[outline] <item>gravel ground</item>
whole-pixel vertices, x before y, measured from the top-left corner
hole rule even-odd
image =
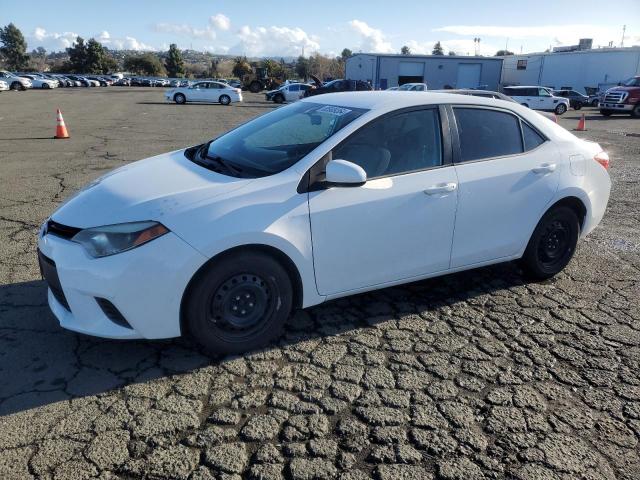
[[[103,172],[130,161],[202,141],[272,107],[255,94],[236,107],[162,105],[162,90],[114,88],[0,93],[0,467],[0,479],[162,478],[171,479],[465,479],[496,478],[537,479],[640,479],[640,121],[622,117],[602,118],[594,110],[586,110],[588,131],[580,135],[600,142],[611,153],[613,186],[609,209],[600,227],[583,242],[566,272],[543,284],[525,283],[516,265],[505,264],[343,299],[297,313],[290,321],[287,335],[270,349],[235,358],[209,359],[184,340],[145,342],[115,342],[64,332],[48,309],[35,258],[37,225],[68,195]],[[52,141],[56,106],[62,108],[72,139]],[[573,129],[579,115],[572,111],[562,117],[561,124]]]

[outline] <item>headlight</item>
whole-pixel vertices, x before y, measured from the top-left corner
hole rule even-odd
[[[157,222],[151,221],[144,221],[142,222],[136,222],[90,228],[81,231],[74,236],[71,240],[82,245],[89,254],[94,258],[98,258],[112,255],[132,249],[144,244],[169,232],[165,226]]]

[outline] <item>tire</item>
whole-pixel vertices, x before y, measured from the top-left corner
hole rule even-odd
[[[227,95],[221,95],[219,98],[219,103],[226,106],[231,104],[231,98]]]
[[[554,110],[554,112],[557,114],[555,115],[560,115],[564,114],[567,110],[567,106],[563,103],[559,104],[558,104]]]
[[[593,99],[590,104],[593,107],[597,107],[599,104],[599,100],[597,99]]]
[[[249,91],[253,93],[258,93],[262,90],[262,86],[260,83],[260,82],[255,81],[251,83],[249,87]]]
[[[283,95],[279,94],[274,97],[274,102],[278,104],[280,104],[284,103],[285,100]]]
[[[46,84],[43,84],[42,89],[49,89],[51,88],[48,84],[44,83]]]
[[[176,104],[181,104],[181,105],[186,103],[186,99],[185,95],[181,93],[178,93],[174,95],[174,100]]]
[[[524,254],[521,260],[521,264],[527,276],[537,280],[544,280],[552,277],[564,269],[574,255],[580,231],[579,221],[574,211],[566,206],[559,206],[547,212],[538,223],[530,239]]]
[[[609,110],[605,110],[601,109],[600,112],[603,116],[611,116],[613,112]]]
[[[634,118],[640,118],[640,104],[637,104],[634,108],[631,113],[631,116]]]
[[[17,81],[13,81],[15,82],[11,83],[10,88],[12,90],[16,90],[16,91],[20,90],[24,90],[24,89],[23,85],[19,82]]]
[[[238,354],[265,346],[273,339],[279,336],[292,309],[293,299],[292,283],[286,271],[280,263],[270,256],[256,252],[244,252],[233,254],[213,263],[208,269],[198,275],[184,302],[185,325],[190,336],[212,354]]]
[[[576,103],[574,107],[574,110],[579,110],[583,107],[582,103]]]

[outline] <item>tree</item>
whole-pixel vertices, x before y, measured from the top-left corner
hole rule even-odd
[[[34,71],[45,71],[47,66],[46,60],[47,56],[46,49],[41,46],[39,46],[30,53],[31,62],[31,66]]]
[[[214,78],[218,78],[219,76],[218,67],[220,63],[220,59],[218,58],[213,58],[210,63],[209,69],[208,72],[209,77]]]
[[[401,48],[401,54],[404,55],[410,55],[411,53],[411,49],[407,46],[406,45]]]
[[[345,60],[353,55],[353,52],[349,49],[348,48],[344,48],[341,53],[341,58],[343,61],[347,61]]]
[[[2,47],[0,47],[0,58],[2,58],[7,68],[11,70],[23,70],[28,66],[29,60],[29,56],[26,52],[27,45],[22,33],[13,23],[9,23],[8,25],[0,29],[0,43],[2,43]]]
[[[444,51],[442,46],[441,45],[440,41],[437,41],[433,48],[432,53],[434,55],[444,55]]]
[[[184,62],[180,51],[175,43],[169,45],[168,55],[165,61],[165,66],[167,73],[169,77],[184,77],[185,72],[184,67]]]
[[[139,55],[132,55],[125,57],[123,65],[125,70],[129,71],[136,74],[152,76],[163,76],[166,72],[159,58],[155,55],[150,53]]]
[[[450,56],[455,56],[458,54],[454,51],[449,51],[448,54]]]
[[[310,71],[310,67],[309,62],[304,56],[299,56],[297,60],[295,67],[295,71],[299,78],[303,79],[306,81],[309,76]]]
[[[234,65],[232,71],[234,76],[241,79],[243,77],[247,74],[252,72],[251,66],[245,57],[237,57],[234,61]]]
[[[87,62],[87,45],[85,45],[83,38],[78,36],[75,42],[71,47],[66,49],[69,56],[69,71],[72,73],[83,73],[85,70]]]
[[[263,67],[266,68],[267,73],[269,76],[273,76],[278,68],[278,64],[273,60],[269,59],[265,59],[263,62]]]
[[[503,56],[514,55],[514,53],[505,49],[504,50],[500,50],[496,52],[495,56]]]
[[[97,41],[92,37],[87,43],[86,48],[86,58],[83,73],[100,74],[108,73],[105,70],[105,63],[106,53],[102,44]]]

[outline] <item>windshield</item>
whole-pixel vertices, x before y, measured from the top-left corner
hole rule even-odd
[[[410,90],[413,86],[413,84],[404,84],[398,88],[398,90],[407,91],[405,90]]]
[[[260,177],[274,174],[284,170],[296,163],[324,141],[368,110],[306,102],[299,102],[278,109],[255,119],[210,142],[206,151],[202,148],[196,156],[200,157],[198,163],[205,165],[207,159],[219,164],[223,163],[228,167],[225,173],[243,177]]]
[[[640,77],[633,77],[624,83],[624,86],[640,86]]]

